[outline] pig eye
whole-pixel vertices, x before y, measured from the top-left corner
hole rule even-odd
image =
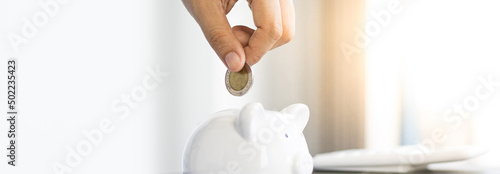
[[[288,134],[285,133],[285,137],[288,138],[289,137]]]

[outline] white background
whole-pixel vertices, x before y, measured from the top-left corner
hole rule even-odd
[[[35,0],[13,1],[2,0],[0,6],[0,72],[5,72],[6,58],[17,57],[19,62],[19,88],[18,167],[7,166],[5,157],[0,158],[0,173],[54,173],[52,166],[56,163],[65,164],[68,148],[73,149],[81,142],[86,140],[81,131],[96,129],[102,120],[109,119],[113,121],[114,131],[105,135],[101,144],[94,146],[90,154],[82,158],[82,162],[71,168],[73,173],[161,173],[180,172],[183,147],[196,124],[210,113],[229,108],[238,108],[247,102],[261,101],[267,109],[277,110],[312,95],[305,92],[312,86],[303,83],[307,73],[314,70],[315,64],[307,61],[310,52],[316,50],[308,40],[318,40],[314,34],[317,15],[313,13],[320,4],[316,1],[295,1],[297,13],[297,36],[291,43],[270,53],[263,61],[253,67],[256,80],[253,87],[246,96],[239,98],[231,96],[226,90],[223,82],[225,68],[207,43],[198,26],[178,0],[164,1],[156,0],[134,1],[130,0],[86,1],[71,0],[61,5],[57,14],[49,20],[27,44],[21,46],[19,52],[14,51],[6,36],[10,33],[22,33],[23,17],[33,22],[33,16],[44,10],[37,4],[48,0]],[[411,94],[416,96],[412,110],[418,113],[419,123],[432,123],[430,127],[441,127],[438,116],[452,104],[462,102],[466,96],[470,95],[478,84],[478,77],[493,73],[493,78],[500,81],[499,32],[497,3],[493,1],[406,1],[404,10],[367,45],[367,121],[368,129],[367,147],[395,146],[401,143],[400,124],[402,95]],[[497,159],[500,142],[494,138],[498,132],[499,94],[494,92],[492,97],[482,103],[473,120],[471,128],[465,131],[471,140],[457,140],[457,145],[477,143],[493,147],[489,154],[477,161],[488,166],[498,166]],[[140,86],[144,77],[148,76],[147,67],[157,67],[168,74],[155,90],[148,91],[145,99],[123,120],[111,108],[113,103]],[[229,16],[231,24],[251,24],[251,16],[245,1],[240,1]],[[383,9],[389,1],[368,1],[367,11]],[[1,148],[8,143],[3,132],[0,136]],[[0,130],[7,130],[7,121],[1,120]],[[272,73],[279,68],[288,72],[278,74]],[[400,75],[403,68],[412,77]],[[427,138],[423,136],[412,137],[418,140]],[[422,133],[430,128],[418,128]],[[0,78],[2,84],[6,84],[5,78]],[[0,98],[7,98],[2,91]],[[367,21],[371,20],[368,12]],[[7,153],[1,149],[0,154]]]

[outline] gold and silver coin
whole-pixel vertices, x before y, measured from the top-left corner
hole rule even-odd
[[[226,87],[229,92],[230,93],[235,96],[241,96],[245,94],[250,88],[251,87],[253,82],[253,78],[252,71],[250,67],[246,62],[244,66],[239,72],[232,72],[228,69],[225,76],[225,81]]]

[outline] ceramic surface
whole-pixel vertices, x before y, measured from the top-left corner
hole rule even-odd
[[[214,114],[200,124],[193,133],[185,149],[183,163],[183,173],[229,174],[311,174],[313,170],[312,158],[309,152],[304,136],[302,132],[308,121],[309,117],[309,110],[307,106],[303,104],[294,104],[287,107],[279,112],[264,110],[263,106],[259,103],[249,103],[240,110],[235,109],[222,111]]]

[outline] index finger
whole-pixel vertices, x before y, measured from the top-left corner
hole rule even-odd
[[[254,22],[257,28],[253,34],[250,38],[248,45],[244,48],[246,57],[246,62],[252,65],[256,63],[264,56],[266,52],[270,50],[277,41],[281,38],[283,31],[280,4],[279,0],[249,0],[250,7],[252,10]]]
[[[223,4],[217,1],[207,1],[197,0],[191,1],[185,0],[183,1],[191,14],[199,24],[207,40],[218,56],[228,69],[234,72],[237,72],[242,69],[245,63],[245,54],[242,46],[233,32],[226,18],[226,14],[233,5],[235,1],[229,1],[225,10],[224,9]]]

